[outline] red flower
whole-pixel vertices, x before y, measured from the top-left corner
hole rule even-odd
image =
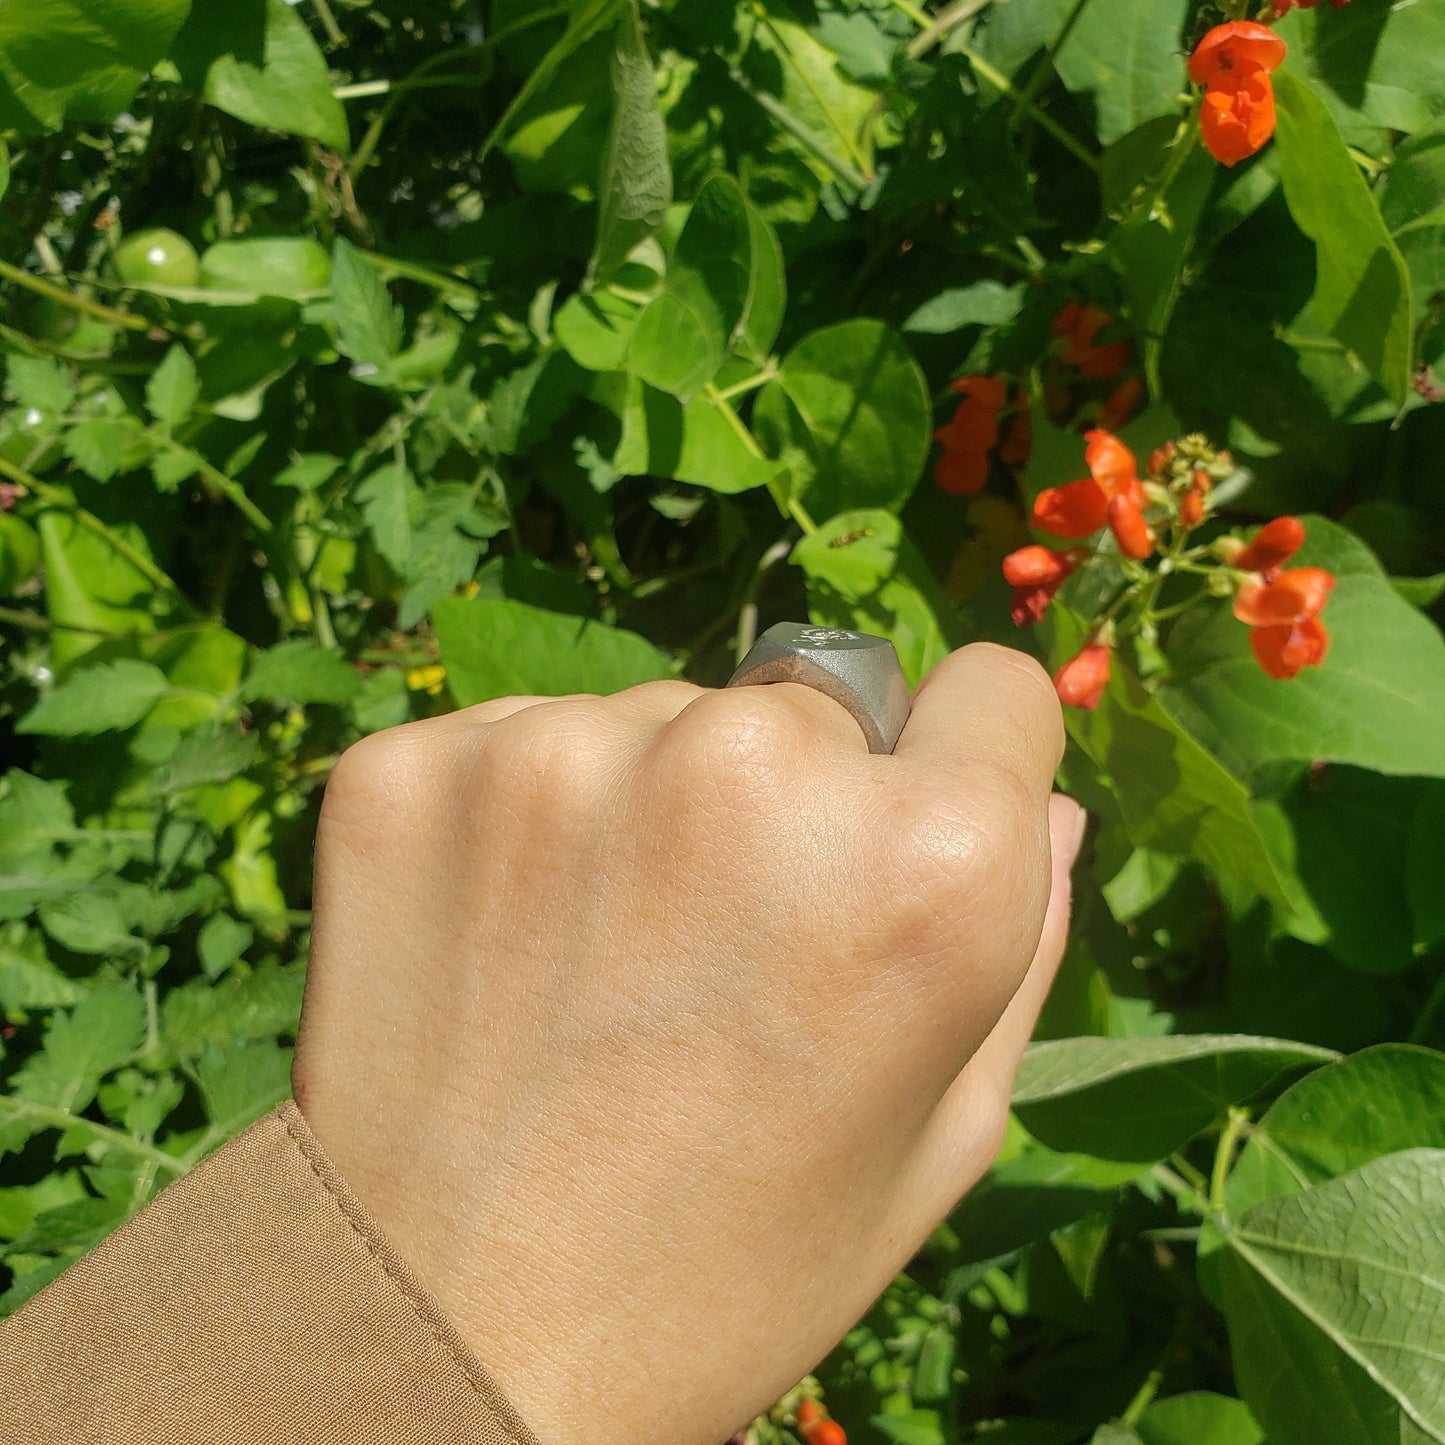
[[[1105,644],[1089,643],[1074,657],[1062,665],[1053,678],[1056,693],[1063,704],[1091,710],[1097,707],[1110,674],[1111,648]]]
[[[1266,579],[1248,582],[1240,589],[1234,604],[1234,616],[1253,628],[1285,626],[1316,618],[1337,583],[1332,574],[1322,568],[1304,567],[1276,573]]]
[[[1116,495],[1108,503],[1107,517],[1109,526],[1123,555],[1139,561],[1147,557],[1153,552],[1154,539],[1140,508],[1132,499],[1122,495]]]
[[[951,389],[964,396],[951,420],[935,432],[935,439],[941,443],[943,450],[935,465],[934,478],[941,489],[952,495],[974,496],[984,488],[989,473],[989,453],[998,441],[998,416],[1007,400],[1007,389],[1003,381],[994,377],[977,375],[961,377],[951,383]]]
[[[1189,59],[1188,69],[1191,80],[1206,88],[1200,118],[1205,145],[1220,162],[1230,167],[1261,149],[1274,132],[1276,117],[1274,97],[1269,75],[1283,61],[1287,47],[1270,29],[1254,22],[1238,21],[1214,27],[1204,36]]]
[[[1213,27],[1197,45],[1188,62],[1188,73],[1192,81],[1207,88],[1223,75],[1256,72],[1272,73],[1284,60],[1287,50],[1285,42],[1266,26],[1247,21],[1236,21]]]
[[[1255,71],[1246,75],[1219,77],[1206,91],[1201,112],[1201,130],[1205,144],[1215,158],[1227,167],[1231,167],[1259,151],[1273,135],[1276,124],[1276,111],[1271,81],[1265,72]]]
[[[1274,680],[1291,680],[1304,668],[1321,664],[1328,650],[1329,639],[1326,627],[1316,616],[1294,624],[1258,627],[1251,630],[1250,641],[1254,656],[1265,673]]]
[[[1005,578],[1014,588],[1011,609],[1012,619],[1017,627],[1041,620],[1048,605],[1063,582],[1076,567],[1083,549],[1057,551],[1035,544],[1015,551],[1003,559],[1002,568]]]
[[[1096,340],[1098,332],[1114,323],[1114,318],[1095,305],[1068,302],[1052,323],[1052,334],[1063,341],[1059,356],[1066,365],[1075,367],[1086,380],[1107,381],[1115,379],[1129,363],[1132,354],[1128,339],[1121,339],[1099,345]]]
[[[1099,425],[1110,430],[1124,426],[1134,415],[1145,398],[1145,387],[1140,377],[1133,375],[1127,377],[1114,388],[1099,406]]]
[[[1196,469],[1193,474],[1191,485],[1180,501],[1180,517],[1185,527],[1192,528],[1202,523],[1206,510],[1206,498],[1212,487],[1212,483],[1208,475],[1201,469]]]
[[[841,1426],[827,1416],[817,1402],[805,1398],[798,1406],[797,1415],[798,1430],[808,1445],[847,1445],[847,1437]]]
[[[1265,525],[1246,546],[1231,559],[1231,565],[1243,571],[1264,573],[1281,566],[1296,554],[1305,541],[1305,528],[1297,517],[1286,515],[1274,519]]]
[[[1067,538],[1083,538],[1100,530],[1108,519],[1108,503],[1116,496],[1123,496],[1141,508],[1146,499],[1137,472],[1137,464],[1133,454],[1117,437],[1100,428],[1086,432],[1085,459],[1091,473],[1091,478],[1047,489],[1035,499],[1032,516],[1033,525],[1054,535]]]

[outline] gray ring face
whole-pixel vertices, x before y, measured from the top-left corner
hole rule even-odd
[[[910,714],[910,693],[893,645],[888,639],[852,631],[793,623],[778,623],[760,636],[727,684],[733,686],[788,681],[811,686],[843,705],[857,719],[872,753],[891,753]]]

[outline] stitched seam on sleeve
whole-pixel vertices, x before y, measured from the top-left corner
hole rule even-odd
[[[314,1175],[325,1189],[352,1230],[360,1239],[375,1262],[410,1305],[427,1332],[460,1370],[475,1395],[489,1408],[496,1409],[498,1403],[490,1398],[491,1393],[476,1377],[471,1363],[427,1315],[426,1303],[412,1283],[398,1274],[383,1254],[379,1242],[357,1217],[354,1209],[325,1176],[307,1146],[307,1141],[297,1131],[293,1120],[285,1119],[286,1130]],[[513,1445],[523,1445],[521,1437],[502,1419],[499,1424]]]

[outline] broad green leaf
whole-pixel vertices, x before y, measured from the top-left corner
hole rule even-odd
[[[1284,1092],[1253,1128],[1228,1178],[1226,1197],[1228,1212],[1236,1217],[1263,1200],[1294,1193],[1345,1174],[1382,1156],[1413,1148],[1445,1149],[1445,1054],[1410,1045],[1386,1044],[1368,1049],[1313,1072]]]
[[[629,0],[615,30],[612,62],[613,114],[609,142],[599,189],[598,236],[590,268],[593,277],[605,277],[621,265],[635,245],[661,226],[672,199],[672,182],[665,127],[658,105],[657,84],[638,14],[636,0]]]
[[[1159,854],[1195,859],[1213,871],[1287,907],[1287,891],[1250,807],[1250,796],[1242,784],[1163,707],[1116,655],[1104,699],[1096,710],[1065,709],[1068,732],[1103,775],[1118,805],[1132,844]],[[1081,622],[1056,607],[1055,657],[1058,662],[1077,651],[1085,636]]]
[[[1181,37],[1188,4],[1183,0],[1116,0],[1109,5],[1087,4],[1077,8],[1078,17],[1054,55],[1055,68],[1069,90],[1093,95],[1097,114],[1097,135],[1106,146],[1154,117],[1175,113],[1186,85]]]
[[[1274,78],[1278,114],[1277,135],[1281,182],[1290,211],[1302,231],[1316,244],[1316,286],[1309,306],[1316,320],[1355,355],[1396,404],[1403,403],[1409,389],[1411,368],[1411,308],[1410,275],[1372,195],[1323,102],[1298,78],[1284,72]]]
[[[1380,198],[1382,216],[1399,246],[1412,279],[1412,292],[1416,322],[1425,319],[1440,292],[1445,291],[1445,124],[1436,124],[1433,128],[1410,137],[1396,148]]]
[[[305,973],[304,961],[282,966],[267,962],[241,977],[234,973],[217,982],[197,977],[165,993],[160,1010],[162,1043],[176,1058],[190,1061],[199,1056],[206,1043],[225,1045],[237,1040],[266,1039],[295,1032],[303,996]]]
[[[685,404],[633,377],[619,374],[602,378],[593,395],[619,414],[623,430],[611,463],[618,475],[651,475],[696,484],[727,495],[765,486],[783,470],[783,464],[765,457],[729,402],[709,388]]]
[[[913,543],[904,535],[900,519],[888,512],[874,509],[844,512],[798,542],[790,557],[808,576],[809,619],[817,625],[855,629],[891,638],[911,688],[951,650],[952,610]]]
[[[1247,1405],[1241,1400],[1207,1391],[1195,1391],[1155,1401],[1144,1411],[1135,1428],[1143,1445],[1263,1445],[1264,1438]]]
[[[798,447],[807,457],[813,474],[795,487],[795,495],[816,519],[854,508],[877,507],[896,512],[903,505],[918,480],[930,444],[932,408],[924,376],[901,337],[882,322],[860,318],[830,326],[807,335],[783,359],[778,378],[760,393],[752,416],[756,432],[774,456],[782,456],[788,447]]]
[[[649,302],[638,319],[627,350],[627,367],[647,383],[685,399],[697,393],[716,373],[734,345],[746,320],[751,286],[751,235],[747,205],[736,183],[726,176],[714,176],[705,184],[692,207],[669,262],[661,292]]]
[[[327,63],[300,14],[283,0],[226,0],[226,4],[196,4],[176,41],[174,57],[184,79],[211,104],[251,124],[317,140],[338,151],[347,151],[350,143],[345,111],[334,95]]]
[[[1290,794],[1283,805],[1293,832],[1292,868],[1322,926],[1312,941],[1320,942],[1347,966],[1367,973],[1396,974],[1415,962],[1415,936],[1407,887],[1407,861],[1410,827],[1417,803],[1427,785],[1415,779],[1382,777],[1374,773],[1339,766],[1330,768]]]
[[[638,635],[582,618],[545,611],[517,601],[479,598],[448,598],[433,607],[433,617],[450,693],[461,707],[508,695],[559,695],[577,692],[613,693],[642,682],[676,675],[669,658]]]
[[[1247,631],[1223,605],[1204,623],[1169,645],[1174,674],[1162,700],[1217,754],[1243,770],[1294,759],[1348,763],[1385,773],[1445,777],[1445,639],[1429,620],[1398,596],[1371,553],[1347,531],[1322,517],[1305,517],[1307,541],[1295,562],[1328,568],[1339,581],[1321,616],[1330,633],[1330,649],[1322,665],[1285,682],[1270,680],[1259,668],[1249,649]]]
[[[241,697],[250,700],[263,699],[302,703],[343,703],[358,696],[361,688],[360,677],[338,652],[321,648],[303,639],[294,639],[277,644],[260,655],[243,684]]]
[[[988,6],[981,15],[982,27],[975,40],[973,49],[1009,79],[1014,78],[1030,57],[1052,45],[1077,4],[1077,0],[1010,0],[1009,4]]]
[[[357,365],[359,375],[368,376],[386,372],[401,343],[401,320],[384,282],[374,266],[353,246],[339,237],[332,249],[332,292],[330,301],[312,308],[315,313],[332,321],[337,328],[339,349]]]
[[[1118,1039],[1082,1037],[1031,1044],[1015,1079],[1013,1108],[1029,1132],[1050,1148],[1084,1152],[1103,1158],[1148,1163],[1162,1159],[1207,1128],[1228,1108],[1254,1097],[1287,1072],[1339,1059],[1333,1051],[1293,1042],[1242,1035],[1185,1035]]]
[[[747,210],[751,248],[750,257],[751,262],[749,304],[738,347],[742,354],[761,364],[770,353],[782,326],[787,300],[787,283],[784,256],[776,232],[757,207],[749,202]]]
[[[62,445],[65,453],[85,475],[98,482],[107,482],[120,471],[141,462],[150,450],[138,421],[131,417],[106,415],[85,418],[67,429]]]
[[[191,414],[199,395],[195,365],[185,348],[177,344],[172,346],[147,383],[145,395],[148,408],[153,416],[170,428],[176,427]]]
[[[204,1046],[194,1068],[212,1129],[218,1136],[217,1143],[229,1138],[281,1103],[290,1093],[291,1050],[268,1038],[220,1045],[208,1041]]]
[[[1445,15],[1437,5],[1427,3],[1383,5],[1379,3],[1292,11],[1277,25],[1289,48],[1284,70],[1309,78],[1351,139],[1373,140],[1383,129],[1417,132],[1445,115],[1445,72],[1438,59],[1445,51]]]
[[[558,344],[581,366],[596,373],[622,368],[641,310],[635,301],[618,295],[608,287],[602,286],[589,291],[575,293],[559,308],[553,319],[553,328]]]
[[[1445,1440],[1445,1220],[1445,1149],[1414,1149],[1385,1156],[1330,1182],[1250,1208],[1226,1233],[1222,1267],[1223,1300],[1239,1389],[1273,1445],[1313,1445],[1348,1434],[1351,1445],[1419,1445]]]
[[[57,685],[16,725],[19,732],[62,737],[87,736],[130,727],[138,723],[171,688],[167,677],[152,664],[132,659],[122,659],[76,670]]]
[[[902,329],[909,333],[939,335],[949,335],[971,325],[1003,325],[1014,319],[1022,307],[1025,288],[1022,284],[1008,285],[992,280],[982,280],[967,286],[946,288],[915,309],[904,322]]]
[[[32,1054],[8,1081],[9,1097],[0,1097],[0,1153],[19,1148],[31,1135],[46,1129],[65,1126],[68,1116],[78,1114],[90,1104],[104,1075],[128,1060],[141,1043],[145,1027],[145,1010],[139,992],[131,986],[116,986],[89,993],[71,1013],[55,1015],[39,1052]]]
[[[9,0],[0,7],[0,72],[34,121],[50,129],[59,125],[68,110],[74,119],[108,122],[131,102],[144,76],[166,53],[190,7],[187,0],[24,0]]]
[[[254,940],[255,931],[251,925],[242,922],[225,913],[215,913],[202,926],[197,939],[197,955],[208,978],[215,979],[233,964]]]

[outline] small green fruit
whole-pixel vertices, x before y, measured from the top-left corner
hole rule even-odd
[[[152,228],[128,236],[115,250],[113,261],[117,274],[125,283],[141,286],[159,285],[180,288],[195,287],[201,277],[197,253],[186,239],[174,231],[164,228]]]

